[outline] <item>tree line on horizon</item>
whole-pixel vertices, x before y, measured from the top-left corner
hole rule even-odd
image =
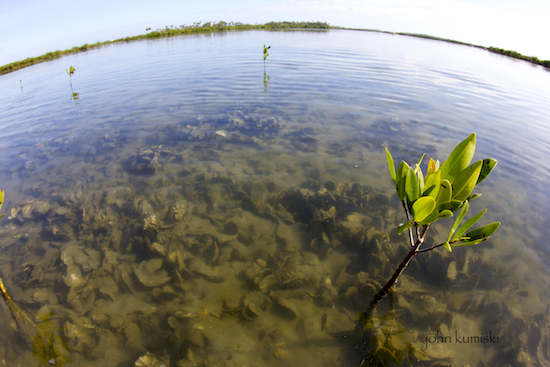
[[[56,59],[66,55],[84,52],[114,43],[129,42],[146,39],[154,39],[188,34],[248,30],[258,29],[271,30],[294,29],[350,29],[343,27],[335,27],[331,26],[326,22],[295,22],[291,21],[273,22],[252,25],[238,22],[227,22],[223,21],[215,22],[207,22],[203,23],[199,21],[190,25],[168,26],[152,31],[150,27],[146,28],[146,33],[134,36],[90,44],[86,44],[61,51],[59,50],[51,52],[35,57],[30,57],[23,60],[0,66],[0,75],[6,74],[32,65]],[[406,33],[396,33],[392,32],[368,29],[359,29],[359,30],[402,35],[424,38],[466,45],[484,49],[491,52],[526,61],[550,69],[550,60],[540,60],[536,57],[532,56],[525,56],[517,52],[494,47],[487,48],[458,41],[420,34]]]

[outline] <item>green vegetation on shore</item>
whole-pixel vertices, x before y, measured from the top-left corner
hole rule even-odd
[[[406,33],[396,33],[396,34],[415,37],[430,39],[447,42],[459,44],[482,49],[495,53],[503,55],[517,59],[523,60],[531,63],[540,65],[550,69],[550,60],[540,60],[536,57],[532,56],[526,56],[514,51],[506,50],[494,47],[489,47],[487,48],[483,46],[472,44],[467,43],[449,39],[440,38],[432,36],[420,34]]]
[[[400,35],[434,40],[447,42],[483,49],[488,51],[517,59],[523,60],[531,63],[543,66],[550,69],[550,60],[540,60],[536,57],[532,56],[526,56],[514,51],[505,50],[500,48],[492,47],[487,47],[454,40],[450,39],[443,38],[422,34],[411,33],[401,32],[394,32],[384,31],[373,29],[359,29],[355,28],[335,27],[331,27],[334,29],[341,29],[363,31],[383,33],[394,35]]]
[[[525,56],[521,54],[514,51],[505,50],[500,48],[493,47],[489,47],[487,50],[491,52],[496,53],[510,57],[527,61],[531,63],[540,65],[550,69],[550,60],[540,60],[536,57],[532,56]]]
[[[261,25],[255,25],[245,24],[238,22],[229,22],[221,21],[217,23],[213,22],[200,23],[202,22],[197,22],[190,25],[182,25],[178,27],[171,26],[167,26],[163,29],[158,29],[151,32],[151,28],[147,28],[145,34],[113,40],[91,44],[87,44],[62,51],[59,50],[47,53],[36,57],[32,57],[5,65],[0,67],[0,75],[6,74],[32,65],[56,59],[66,55],[79,53],[99,48],[103,46],[115,43],[130,42],[138,40],[170,37],[188,34],[248,30],[259,29],[270,30],[307,28],[328,29],[332,28],[325,22],[271,22]]]
[[[146,39],[152,39],[177,36],[187,34],[250,30],[258,29],[269,30],[296,29],[340,29],[366,31],[423,38],[459,44],[478,48],[543,66],[550,69],[550,60],[540,60],[536,57],[532,56],[525,56],[519,53],[494,47],[488,48],[481,46],[458,41],[421,34],[398,32],[393,32],[370,29],[360,29],[340,27],[331,27],[327,22],[270,22],[262,25],[260,24],[251,25],[238,22],[229,22],[221,21],[217,23],[213,22],[200,23],[202,22],[197,22],[190,25],[172,26],[167,26],[163,29],[158,29],[151,32],[151,28],[147,28],[145,34],[113,40],[91,44],[86,44],[62,51],[58,50],[35,57],[31,57],[23,60],[14,62],[0,67],[0,75],[6,74],[35,64],[56,59],[69,54],[74,54],[91,50],[114,43],[129,42]]]

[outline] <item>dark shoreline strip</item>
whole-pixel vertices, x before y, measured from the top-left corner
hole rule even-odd
[[[534,56],[526,56],[514,51],[507,50],[491,46],[492,47],[487,47],[454,40],[437,37],[423,34],[419,34],[402,32],[396,32],[384,31],[373,29],[345,28],[346,27],[330,27],[333,29],[353,30],[360,31],[364,31],[382,33],[394,35],[400,35],[441,41],[473,47],[478,48],[502,55],[521,60],[526,61],[533,64],[540,65],[550,70],[550,60],[540,60]]]
[[[167,27],[136,36],[122,38],[110,41],[100,42],[92,44],[86,44],[62,51],[58,50],[35,57],[31,57],[23,60],[0,66],[0,75],[7,74],[20,69],[36,64],[60,58],[66,55],[79,53],[99,48],[103,46],[116,43],[129,42],[146,39],[155,39],[190,34],[208,33],[234,31],[254,30],[258,29],[269,30],[292,29],[335,29],[364,31],[415,37],[447,42],[483,49],[495,53],[529,62],[533,64],[540,65],[550,70],[550,60],[540,60],[536,57],[532,56],[525,56],[516,52],[494,47],[485,47],[449,39],[441,38],[428,35],[411,33],[382,31],[373,29],[365,29],[338,27],[331,27],[327,22],[271,22],[261,25],[254,25],[221,21],[217,23],[208,22],[201,25],[201,23],[195,23],[191,26],[171,27]]]
[[[6,74],[36,64],[60,58],[66,55],[89,51],[104,46],[116,43],[129,42],[146,39],[154,39],[178,36],[181,35],[207,33],[250,30],[261,29],[265,30],[294,29],[330,29],[331,27],[326,22],[272,22],[261,25],[254,25],[221,21],[217,23],[208,22],[203,24],[196,23],[190,26],[172,27],[168,27],[149,32],[145,34],[108,41],[91,44],[86,44],[62,51],[58,50],[35,57],[31,57],[23,60],[0,66],[0,75]]]

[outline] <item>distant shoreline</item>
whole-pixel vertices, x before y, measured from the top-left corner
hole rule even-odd
[[[525,56],[516,52],[493,47],[486,47],[448,39],[421,34],[398,32],[383,31],[374,29],[368,29],[350,28],[331,26],[325,22],[271,22],[261,25],[254,25],[221,21],[217,23],[208,22],[203,24],[199,22],[189,26],[183,25],[179,27],[167,26],[163,29],[159,29],[152,31],[148,27],[145,34],[113,40],[91,44],[86,44],[62,51],[58,51],[49,52],[40,56],[27,58],[23,60],[0,66],[0,75],[7,74],[23,68],[62,57],[66,55],[89,51],[110,44],[136,41],[138,40],[163,38],[189,34],[252,30],[257,29],[269,30],[286,29],[336,29],[364,31],[408,36],[429,39],[474,47],[513,58],[523,60],[550,69],[550,60],[540,60],[536,57],[532,56]]]
[[[513,58],[523,60],[529,62],[533,64],[540,65],[550,70],[550,60],[540,60],[534,56],[526,56],[514,51],[507,50],[491,46],[492,47],[487,47],[454,40],[450,39],[443,38],[422,34],[411,33],[401,32],[394,32],[371,29],[350,28],[340,27],[331,27],[331,29],[338,29],[351,30],[364,31],[406,36],[429,39],[434,40],[447,42],[478,48]]]

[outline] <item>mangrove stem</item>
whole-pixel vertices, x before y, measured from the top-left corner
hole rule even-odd
[[[426,233],[429,227],[424,225],[419,233],[418,225],[414,225],[417,236],[417,240],[413,244],[413,229],[409,228],[409,236],[412,248],[396,270],[393,275],[384,286],[378,292],[373,298],[369,304],[369,305],[359,316],[361,320],[366,321],[372,318],[375,309],[378,303],[387,296],[387,294],[391,291],[392,287],[398,280],[401,275],[407,267],[414,256],[421,252],[420,247],[424,242]],[[407,217],[409,217],[409,213],[404,202],[404,206],[407,213]]]

